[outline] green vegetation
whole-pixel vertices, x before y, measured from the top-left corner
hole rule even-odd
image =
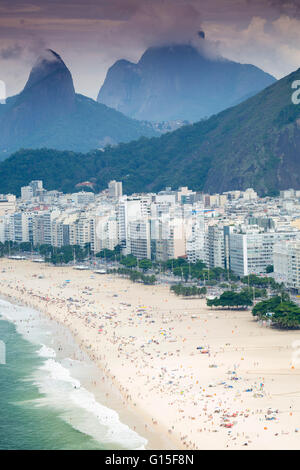
[[[267,290],[265,289],[257,289],[259,288],[249,287],[251,288],[246,288],[241,291],[247,293],[251,298],[255,299],[262,298],[266,298],[267,296]]]
[[[265,319],[270,317],[269,313],[274,312],[274,310],[282,301],[281,297],[279,296],[274,296],[267,300],[262,301],[256,304],[254,308],[252,310],[252,315],[257,317],[261,319]]]
[[[9,255],[18,255],[22,252],[32,252],[33,250],[33,244],[30,242],[22,242],[20,243],[11,241],[7,241],[4,243],[0,243],[0,257],[3,257]],[[37,247],[34,247],[34,252],[38,251],[41,255],[50,254],[52,249],[51,245],[41,245]]]
[[[120,260],[121,256],[121,247],[122,246],[118,245],[113,249],[115,250],[105,249],[104,249],[97,253],[95,256],[100,258],[109,260],[111,261]]]
[[[276,296],[269,299],[261,302],[256,305],[252,310],[252,314],[262,320],[271,320],[273,325],[279,328],[289,329],[293,329],[300,328],[300,307],[289,299],[289,297],[287,294],[283,294],[280,296]]]
[[[5,243],[0,242],[0,257],[3,257],[9,254],[18,254],[20,251],[19,244],[14,242],[9,241],[11,242],[6,241]]]
[[[248,100],[206,120],[179,129],[174,132],[167,133],[158,138],[141,138],[128,144],[122,143],[115,147],[106,147],[105,151],[93,151],[85,155],[70,151],[42,150],[21,150],[0,164],[0,193],[12,192],[20,195],[20,187],[33,179],[44,179],[46,189],[58,189],[66,192],[73,191],[77,183],[87,180],[94,182],[96,191],[104,189],[110,179],[123,180],[125,193],[155,191],[171,185],[175,187],[186,185],[195,190],[215,191],[220,192],[230,189],[253,187],[261,194],[271,194],[281,188],[300,185],[300,162],[298,158],[297,147],[300,131],[297,124],[300,114],[300,106],[290,106],[292,82],[300,77],[298,71],[274,84]],[[60,134],[61,143],[67,148],[69,140],[64,138],[66,131],[57,129]],[[90,103],[86,102],[87,115]],[[100,121],[96,122],[100,129]]]
[[[109,261],[117,261],[119,262],[128,268],[138,267],[145,272],[152,268],[153,264],[151,260],[145,259],[139,260],[132,255],[123,256],[121,253],[121,246],[117,245],[114,250],[105,249],[96,254],[96,256]]]
[[[224,279],[236,280],[237,276],[219,267],[208,269],[205,264],[201,261],[197,261],[196,263],[189,263],[186,259],[183,258],[173,259],[160,263],[162,270],[172,272],[174,276],[179,277],[187,281],[189,278],[193,280],[205,281],[207,285],[214,285],[218,282]]]
[[[90,252],[90,244],[87,244],[83,247],[76,245],[71,245],[60,247],[54,247],[51,245],[46,244],[44,245],[39,245],[34,247],[34,251],[39,253],[40,255],[44,257],[45,261],[54,264],[67,264],[74,260],[79,262],[84,260],[88,256]],[[0,257],[8,255],[18,255],[22,252],[31,252],[33,249],[32,243],[28,242],[18,243],[10,241],[11,242],[6,241],[4,244],[0,242]]]
[[[152,285],[156,283],[156,278],[154,275],[148,276],[144,274],[147,271],[152,268],[153,264],[152,264],[151,260],[145,259],[139,260],[132,255],[123,256],[121,253],[121,246],[116,246],[114,250],[105,249],[96,254],[96,258],[97,257],[111,261],[116,261],[123,265],[125,268],[111,269],[108,272],[112,274],[117,274],[126,276],[134,282],[142,282],[147,285]],[[142,269],[143,273],[134,269],[134,268],[138,268]]]
[[[215,306],[216,307],[239,308],[245,309],[249,306],[252,306],[253,304],[251,296],[248,292],[243,291],[239,293],[236,293],[232,291],[224,291],[219,298],[211,299],[207,299],[207,305],[211,307]]]
[[[171,286],[170,290],[176,294],[177,296],[192,297],[203,297],[207,292],[207,291],[206,287],[199,288],[196,286],[185,286],[181,284],[177,284],[179,285],[175,285]]]
[[[122,257],[120,260],[120,264],[121,264],[128,268],[132,268],[137,267],[138,263],[138,262],[137,258],[132,255],[127,255],[126,257]]]
[[[147,259],[143,259],[138,262],[139,269],[140,268],[145,272],[152,268],[152,264],[151,260]]]
[[[136,282],[141,282],[146,285],[154,285],[156,282],[156,278],[154,275],[148,276],[138,271],[130,269],[131,268],[120,268],[116,269],[112,269],[108,270],[108,273],[122,275],[128,277],[131,281]]]
[[[249,286],[265,288],[270,288],[274,290],[279,290],[283,288],[283,284],[279,284],[271,277],[262,277],[252,274],[250,275],[245,277],[240,280],[244,284],[248,284]]]
[[[300,327],[300,310],[299,306],[292,302],[283,302],[277,306],[272,317],[272,323],[276,326],[280,328],[291,329],[296,329]]]
[[[226,283],[220,283],[219,286],[220,288],[225,289],[226,289],[230,288],[230,285]]]
[[[79,262],[84,260],[88,256],[89,252],[89,248],[88,243],[83,249],[80,245],[64,246],[59,248],[55,247],[43,246],[39,251],[40,253],[43,252],[45,253],[45,261],[54,264],[67,264],[74,260]]]
[[[66,149],[76,152],[86,152],[103,147],[108,143],[129,142],[142,136],[151,137],[158,134],[154,131],[153,127],[146,123],[132,119],[117,111],[82,95],[78,94],[75,97],[75,109],[70,113],[56,119],[50,115],[46,122],[37,123],[32,132],[21,132],[17,133],[11,129],[10,130],[13,135],[7,142],[7,136],[0,136],[0,159],[7,157],[7,148],[10,153],[23,148],[32,149],[51,148],[63,151]],[[9,113],[10,109],[14,107],[14,103],[10,101],[8,105],[1,105],[1,110],[0,121],[3,119],[5,127],[6,111]],[[19,122],[19,126],[24,126],[25,130],[28,123]],[[30,99],[27,99],[28,108],[31,109]],[[63,175],[59,171],[58,177]],[[34,119],[34,110],[32,113]]]
[[[126,267],[131,268],[137,267],[146,272],[149,269],[154,268],[163,272],[168,272],[173,274],[174,276],[182,278],[186,280],[191,279],[205,281],[209,285],[214,285],[218,281],[225,279],[237,280],[237,276],[230,273],[221,268],[217,268],[207,269],[205,264],[201,261],[194,263],[189,263],[185,258],[171,259],[165,262],[155,262],[148,259],[136,260],[138,259],[131,255],[123,256],[120,252],[121,248],[119,246],[112,250],[105,249],[95,255],[98,257],[112,261],[118,261]]]

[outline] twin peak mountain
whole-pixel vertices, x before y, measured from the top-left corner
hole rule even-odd
[[[52,148],[60,150],[85,151],[102,148],[109,144],[132,141],[142,136],[149,137],[157,135],[160,127],[152,122],[180,120],[196,121],[234,105],[263,89],[275,81],[272,76],[251,65],[244,65],[223,59],[210,59],[190,45],[176,45],[148,49],[137,64],[122,60],[116,62],[109,70],[104,83],[100,90],[97,102],[75,92],[71,73],[60,56],[52,50],[46,50],[38,59],[32,69],[25,87],[20,94],[8,99],[6,104],[0,106],[0,160],[21,148]]]

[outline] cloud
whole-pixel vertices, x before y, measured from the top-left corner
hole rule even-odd
[[[0,37],[1,41],[0,60],[0,69],[4,78],[8,77],[11,89],[16,91],[21,82],[25,83],[32,63],[41,50],[48,47],[57,51],[63,58],[72,72],[76,88],[80,92],[95,97],[110,65],[116,60],[122,58],[137,61],[147,47],[169,43],[191,42],[198,47],[205,47],[206,51],[245,63],[252,63],[279,77],[299,67],[300,60],[298,51],[300,24],[300,0],[43,0],[0,0]],[[197,35],[198,31],[205,31],[205,41]]]
[[[300,4],[299,0],[269,0],[269,4],[271,8],[274,7],[280,14],[281,15],[285,15],[296,18],[300,18]]]
[[[21,57],[23,52],[23,47],[22,47],[18,44],[14,44],[13,46],[9,46],[5,48],[0,49],[0,58],[4,60],[15,59],[17,59]]]
[[[218,23],[204,24],[204,29],[209,30],[209,35],[213,36],[218,46],[219,53],[224,56],[233,60],[244,63],[251,63],[257,66],[279,78],[284,76],[299,68],[300,64],[300,52],[299,48],[300,38],[300,23],[299,19],[289,17],[285,15],[276,17],[271,21],[265,18],[258,16],[254,16],[247,27],[241,29],[236,25],[231,24],[223,25],[222,30]]]

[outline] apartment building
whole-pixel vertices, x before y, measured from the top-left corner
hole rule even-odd
[[[117,199],[121,197],[122,197],[123,193],[122,184],[122,182],[118,182],[114,180],[112,181],[110,181],[108,185],[108,195],[110,198]]]
[[[33,240],[34,245],[52,244],[52,224],[55,219],[60,215],[60,210],[54,210],[52,211],[46,211],[37,213],[33,218],[32,222]]]
[[[208,268],[213,268],[217,267],[224,268],[225,266],[225,259],[224,236],[224,229],[223,225],[208,225],[205,240],[204,260]]]
[[[128,246],[130,253],[138,259],[151,259],[151,251],[150,220],[146,219],[147,220],[141,219],[139,220],[129,221],[128,234]]]
[[[118,233],[118,224],[116,216],[115,211],[109,211],[101,215],[93,215],[90,220],[91,226],[91,248],[92,252],[97,253],[104,249],[108,249],[113,250],[117,246],[119,242]]]
[[[186,252],[187,258],[189,262],[194,263],[200,260],[204,261],[206,257],[205,248],[206,231],[205,222],[204,212],[203,208],[198,208],[193,210],[192,216],[189,222],[189,226],[186,235]]]
[[[9,195],[0,195],[0,216],[3,216],[7,214],[11,214],[15,212],[16,210],[16,196],[11,194],[7,194]]]
[[[288,287],[295,290],[299,293],[300,291],[300,240],[292,240],[287,242],[283,241],[276,243],[274,247],[274,276],[277,282],[282,282]]]
[[[13,231],[12,240],[17,243],[28,242],[33,242],[33,229],[32,220],[33,222],[32,214],[23,212],[18,212],[11,215],[11,222]]]
[[[274,259],[273,260],[274,244],[282,240],[286,241],[299,237],[299,231],[281,232],[261,232],[257,231],[249,231],[246,233],[230,233],[230,269],[236,274],[240,276],[245,276],[249,274],[260,274],[265,273],[268,265],[273,265]]]

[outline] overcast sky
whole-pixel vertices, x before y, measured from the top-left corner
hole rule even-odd
[[[236,61],[254,64],[279,78],[300,67],[300,0],[119,0],[33,0],[29,1],[15,0],[0,0],[0,79],[6,82],[9,95],[19,92],[24,86],[32,65],[43,48],[51,48],[60,54],[72,73],[76,91],[95,98],[104,79],[108,68],[116,60],[122,57],[136,62],[147,47],[160,44],[190,42],[197,46],[200,42],[196,32],[203,29],[206,34],[206,41],[210,51]]]

